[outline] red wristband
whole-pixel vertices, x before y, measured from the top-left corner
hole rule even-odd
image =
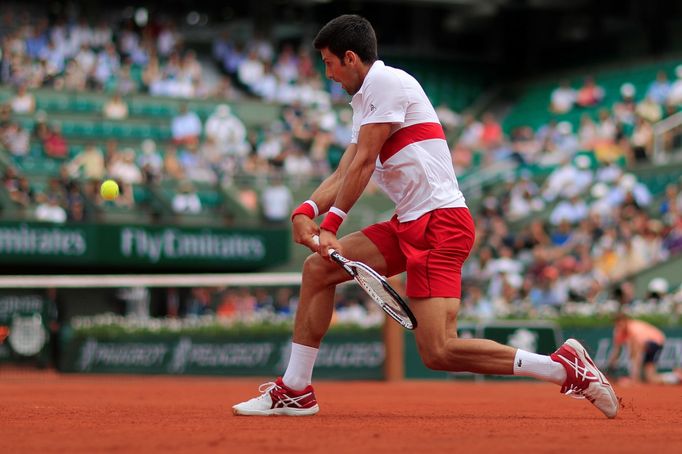
[[[294,217],[300,214],[302,214],[310,218],[310,219],[314,219],[319,214],[316,203],[311,200],[307,200],[298,207],[292,212],[291,219],[293,222]]]
[[[335,234],[339,231],[338,230],[345,218],[346,213],[339,209],[334,207],[332,207],[321,224],[320,223],[320,228],[331,232]]]

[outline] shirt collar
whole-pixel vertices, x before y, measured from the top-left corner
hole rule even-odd
[[[365,86],[367,83],[367,81],[372,73],[378,70],[379,70],[385,66],[384,62],[380,60],[376,60],[372,65],[369,70],[365,77],[361,86],[357,93],[353,96],[361,95]]]

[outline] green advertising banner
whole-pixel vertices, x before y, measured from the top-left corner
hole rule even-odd
[[[290,337],[286,335],[260,335],[249,338],[229,336],[128,336],[124,338],[106,339],[74,336],[64,329],[61,341],[61,355],[59,367],[61,372],[102,373],[168,374],[247,376],[276,376],[284,373],[290,354]],[[319,351],[314,374],[314,378],[357,379],[382,379],[385,351],[380,330],[363,333],[328,333]]]
[[[13,264],[58,264],[62,266],[81,266],[85,265],[163,269],[168,268],[212,269],[224,271],[235,270],[254,270],[283,263],[288,260],[290,240],[287,228],[271,229],[260,228],[247,229],[185,228],[166,226],[143,226],[96,224],[69,224],[59,225],[39,223],[0,222],[0,263]]]

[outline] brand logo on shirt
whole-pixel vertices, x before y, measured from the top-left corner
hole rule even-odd
[[[370,111],[372,112],[376,110],[376,108],[374,104],[370,104]]]

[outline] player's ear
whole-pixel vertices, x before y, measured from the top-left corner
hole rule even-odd
[[[355,63],[357,56],[358,55],[353,52],[349,50],[345,52],[344,57],[344,64],[350,64],[348,65]]]

